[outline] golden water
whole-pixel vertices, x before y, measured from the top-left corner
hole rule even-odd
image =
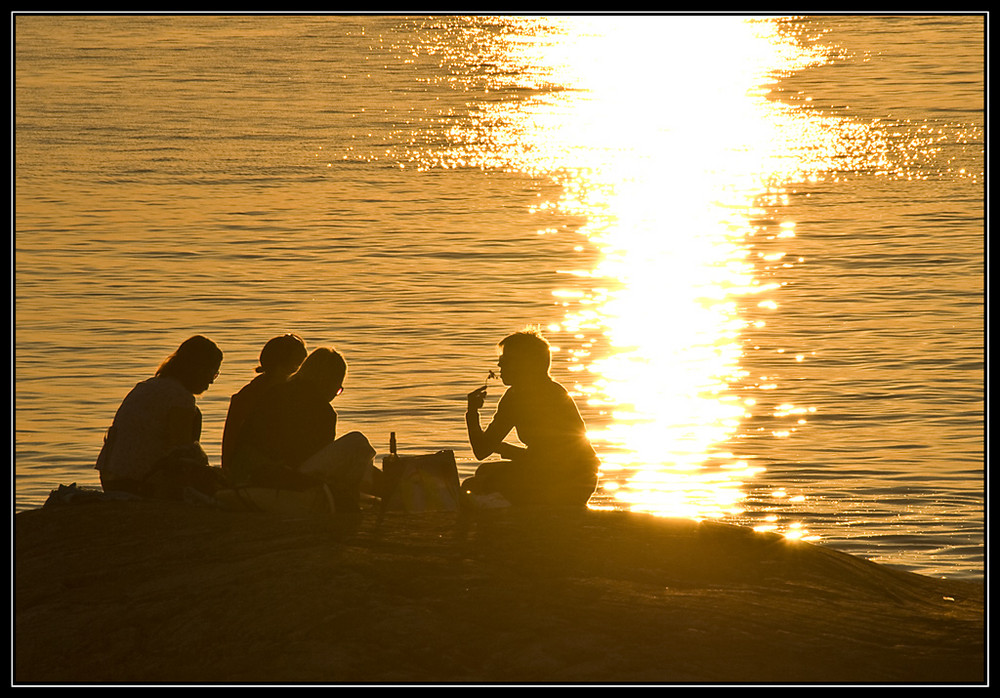
[[[273,334],[295,330],[312,345],[336,344],[352,364],[347,393],[335,403],[346,428],[361,428],[380,446],[396,431],[403,450],[455,449],[466,472],[474,467],[464,437],[462,397],[493,367],[495,341],[524,324],[539,324],[555,346],[554,376],[574,390],[602,459],[602,485],[591,506],[724,520],[812,540],[930,573],[975,576],[982,571],[983,22],[981,17],[754,18],[734,16],[399,17],[23,16],[16,19],[16,508],[38,506],[59,482],[91,483],[100,436],[121,397],[183,338],[198,331],[215,339],[227,353],[222,375],[202,402],[208,449],[217,451],[228,396],[250,379],[260,345]]]

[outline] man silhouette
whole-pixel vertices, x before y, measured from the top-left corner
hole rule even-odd
[[[596,487],[598,474],[599,460],[586,434],[586,426],[573,400],[564,387],[550,377],[550,345],[538,332],[527,330],[509,335],[498,343],[500,379],[508,388],[499,401],[496,412],[485,430],[481,428],[479,416],[487,391],[486,385],[468,393],[466,419],[470,444],[477,459],[482,460],[495,453],[504,460],[481,463],[474,476],[463,482],[463,489],[473,495],[500,494],[513,505],[585,505]],[[503,441],[513,430],[523,446]]]

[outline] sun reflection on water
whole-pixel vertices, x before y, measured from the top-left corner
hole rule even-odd
[[[743,377],[741,334],[749,322],[741,310],[747,299],[760,294],[759,307],[764,311],[778,307],[767,294],[775,287],[758,279],[758,266],[794,263],[781,252],[755,259],[748,244],[761,199],[783,197],[782,185],[845,155],[835,144],[846,142],[821,115],[804,116],[768,96],[768,85],[779,75],[823,61],[825,56],[782,34],[779,23],[724,16],[702,17],[627,17],[505,18],[499,21],[522,25],[515,32],[482,31],[477,40],[496,43],[488,70],[468,68],[469,56],[448,56],[465,90],[477,79],[481,90],[523,90],[523,99],[470,101],[474,119],[454,123],[451,151],[424,149],[420,167],[457,165],[514,170],[555,177],[562,186],[562,200],[542,203],[587,221],[579,231],[601,259],[593,268],[565,270],[575,281],[555,294],[566,315],[548,328],[552,336],[573,338],[567,358],[578,395],[607,419],[593,426],[592,437],[602,456],[602,494],[591,505],[702,519],[741,514],[746,484],[762,469],[727,450],[726,444],[758,405],[730,388]],[[777,222],[778,238],[794,238],[793,222]],[[800,526],[787,530],[792,537],[809,537]],[[777,522],[767,521],[760,528],[777,529]],[[799,143],[790,156],[789,139]]]
[[[575,52],[563,58],[574,77],[568,81],[584,92],[571,116],[547,131],[544,150],[553,161],[574,162],[567,151],[589,160],[588,166],[565,172],[563,209],[587,216],[586,236],[601,252],[601,264],[587,272],[600,286],[570,308],[557,330],[576,335],[602,334],[610,350],[604,357],[574,356],[569,359],[581,377],[577,386],[591,404],[607,410],[612,418],[591,435],[603,454],[604,505],[674,516],[718,518],[742,513],[745,482],[761,471],[724,447],[754,406],[728,390],[742,376],[740,335],[747,321],[741,316],[739,298],[771,290],[757,279],[746,241],[756,198],[788,177],[782,149],[775,147],[786,134],[775,133],[776,106],[768,102],[762,84],[777,71],[789,70],[817,58],[792,49],[764,25],[736,18],[671,18],[654,22],[571,23],[585,38],[561,43]],[[613,146],[599,150],[586,147],[595,133],[612,134]],[[652,89],[659,97],[636,104],[635,95],[648,95]]]

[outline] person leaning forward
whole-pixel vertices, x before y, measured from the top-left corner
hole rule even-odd
[[[210,339],[197,335],[186,340],[159,367],[154,376],[137,384],[123,400],[108,431],[95,468],[99,470],[102,487],[107,492],[125,492],[139,496],[180,500],[188,487],[210,497],[225,483],[221,469],[210,466],[200,443],[202,416],[194,397],[205,392],[219,374],[223,353]]]
[[[373,464],[375,450],[361,432],[354,431],[337,438],[337,414],[330,402],[343,392],[348,367],[342,355],[332,348],[321,347],[313,351],[287,380],[271,387],[261,399],[240,430],[234,450],[233,480],[239,486],[297,490],[304,490],[325,485],[331,490],[338,511],[356,510],[361,492],[377,495],[382,474]]]

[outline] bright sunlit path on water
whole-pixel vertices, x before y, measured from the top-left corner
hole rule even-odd
[[[578,17],[553,20],[560,40],[540,45],[527,40],[505,47],[508,60],[544,67],[525,87],[562,86],[515,105],[502,103],[481,115],[482,132],[457,139],[465,143],[490,142],[483,152],[508,154],[512,161],[479,164],[557,175],[566,194],[555,206],[588,221],[580,232],[601,253],[598,267],[565,271],[576,279],[591,279],[591,289],[582,293],[577,285],[555,293],[567,310],[564,320],[547,328],[555,336],[572,336],[582,342],[569,359],[579,397],[608,418],[591,435],[602,456],[603,495],[593,505],[702,519],[736,515],[742,511],[746,484],[760,469],[726,450],[724,445],[755,406],[728,389],[742,375],[740,334],[748,321],[740,313],[740,299],[766,293],[770,287],[757,279],[746,243],[757,202],[763,195],[779,195],[783,184],[811,164],[787,158],[789,137],[806,138],[827,132],[810,121],[790,117],[788,107],[767,100],[767,86],[776,76],[821,60],[777,34],[774,24],[735,17]],[[809,533],[793,523],[785,534],[804,539]],[[478,155],[474,147],[462,151],[463,165]],[[786,223],[781,234],[792,238],[795,225]],[[507,149],[495,148],[498,139],[511,144]],[[818,142],[813,153],[830,151]],[[761,297],[762,308],[774,303]]]
[[[593,439],[603,445],[605,489],[613,505],[660,514],[713,519],[741,513],[745,481],[754,476],[756,468],[721,449],[751,408],[727,390],[741,376],[739,336],[744,324],[735,298],[762,291],[744,243],[756,197],[786,179],[775,157],[774,107],[766,101],[762,83],[775,71],[795,67],[786,61],[806,58],[781,52],[782,44],[761,31],[765,26],[738,19],[683,18],[679,21],[612,27],[591,46],[593,82],[581,130],[562,134],[583,143],[588,129],[617,129],[622,139],[620,149],[590,171],[577,200],[565,204],[598,211],[586,233],[602,251],[603,261],[591,274],[610,283],[599,304],[567,315],[565,329],[603,332],[614,352],[606,358],[581,365],[588,398],[611,409],[613,418]],[[651,87],[659,97],[630,111],[624,95],[649,93]],[[652,77],[634,66],[657,64],[682,68]],[[600,190],[604,196],[588,197],[587,190]]]
[[[818,540],[801,519],[816,505],[785,480],[767,481],[768,464],[798,457],[783,446],[806,429],[819,407],[801,402],[817,394],[790,396],[780,370],[761,369],[759,337],[779,334],[795,311],[783,280],[802,263],[792,203],[801,188],[855,173],[897,181],[928,178],[928,166],[956,136],[928,122],[905,125],[884,118],[850,117],[841,111],[813,107],[807,92],[787,92],[788,79],[845,59],[845,50],[796,18],[655,15],[651,16],[485,17],[466,22],[422,22],[412,60],[431,55],[446,69],[436,79],[465,102],[441,113],[447,137],[417,120],[402,125],[385,154],[400,167],[424,172],[470,168],[525,174],[558,184],[558,198],[538,198],[539,235],[578,236],[575,261],[552,260],[565,280],[552,293],[558,316],[542,327],[553,344],[555,368],[581,404],[602,462],[601,483],[590,507],[634,510],[666,516],[724,519],[797,539]],[[815,358],[814,350],[773,348],[783,361],[801,364]]]

